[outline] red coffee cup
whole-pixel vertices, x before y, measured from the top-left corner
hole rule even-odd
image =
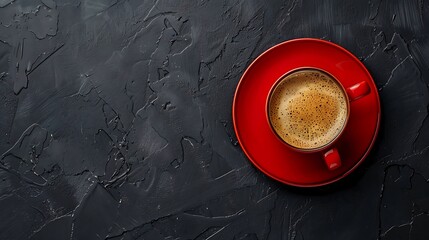
[[[300,67],[302,68],[297,68],[290,71],[280,77],[271,88],[266,101],[266,112],[267,120],[274,135],[287,147],[295,151],[302,153],[320,153],[326,164],[329,170],[335,170],[341,166],[341,159],[340,154],[336,146],[337,141],[339,140],[347,125],[350,114],[350,104],[362,97],[370,93],[370,88],[365,81],[360,82],[350,87],[346,87],[341,84],[341,82],[328,72],[322,69],[311,67]],[[345,119],[342,124],[341,130],[337,130],[336,134],[331,137],[328,142],[320,146],[317,146],[313,148],[307,148],[294,146],[286,140],[282,138],[273,125],[270,115],[270,106],[273,99],[273,93],[276,93],[277,88],[285,81],[290,80],[287,78],[293,74],[304,72],[318,72],[332,80],[333,80],[342,92],[344,97],[344,102],[346,106],[346,110]],[[312,101],[314,99],[305,99],[308,101]]]

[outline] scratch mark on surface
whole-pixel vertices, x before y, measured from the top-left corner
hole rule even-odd
[[[63,42],[62,44],[48,55],[39,63],[35,66],[28,72],[25,74],[28,76],[42,64],[57,52],[65,45]]]
[[[393,77],[394,72],[406,61],[412,56],[410,55],[409,55],[405,58],[395,66],[391,72],[391,73],[386,83],[384,84],[378,89],[380,92],[389,84]]]

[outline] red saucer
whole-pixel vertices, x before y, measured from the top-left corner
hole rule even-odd
[[[377,89],[370,74],[361,62],[353,55],[342,47],[327,41],[316,39],[305,38],[287,41],[270,48],[257,58],[248,68],[243,75],[236,89],[233,105],[233,120],[235,132],[241,147],[251,162],[259,169],[267,175],[285,184],[302,187],[312,187],[325,185],[340,180],[354,170],[367,156],[377,136],[380,119],[380,104]],[[328,170],[320,154],[302,154],[289,149],[271,132],[266,116],[265,107],[266,99],[271,88],[277,79],[287,72],[298,67],[316,67],[329,72],[335,77],[347,88],[361,81],[366,81],[370,87],[371,93],[362,98],[350,103],[350,116],[348,124],[336,146],[342,158],[342,166],[336,170]]]

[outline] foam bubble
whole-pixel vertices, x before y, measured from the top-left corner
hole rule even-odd
[[[284,80],[278,85],[271,96],[269,114],[273,127],[280,137],[287,143],[298,148],[309,149],[321,147],[331,142],[341,131],[346,121],[348,113],[347,106],[347,100],[341,87],[329,76],[322,72],[315,70],[302,70],[286,76]]]

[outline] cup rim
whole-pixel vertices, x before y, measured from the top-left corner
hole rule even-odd
[[[295,151],[302,153],[313,153],[322,151],[327,149],[333,146],[338,140],[343,133],[348,123],[350,115],[350,100],[347,93],[346,89],[338,79],[326,70],[320,68],[308,66],[301,67],[295,68],[285,73],[278,78],[272,86],[269,92],[266,102],[266,109],[265,107],[267,121],[270,127],[271,132],[286,146]],[[270,104],[272,95],[275,90],[284,79],[289,75],[299,71],[303,71],[304,70],[314,70],[319,71],[327,75],[332,78],[341,89],[346,99],[347,110],[347,114],[346,119],[343,125],[341,130],[331,141],[324,145],[316,148],[305,149],[296,147],[291,145],[282,139],[272,126],[271,120],[269,114]]]

